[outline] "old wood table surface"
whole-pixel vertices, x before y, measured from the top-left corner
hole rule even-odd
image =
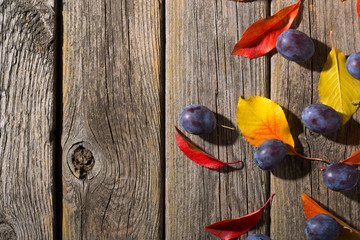
[[[205,137],[189,136],[200,146],[223,161],[244,160],[244,166],[225,167],[220,170],[209,170],[189,161],[177,148],[174,137],[174,125],[178,126],[178,115],[185,106],[196,103],[206,105],[217,114],[219,124],[236,126],[235,114],[238,98],[262,95],[280,104],[285,110],[298,151],[304,155],[323,158],[332,163],[346,158],[360,146],[360,113],[356,113],[340,131],[328,137],[312,134],[304,128],[299,118],[303,107],[319,101],[317,86],[320,72],[330,48],[329,32],[333,29],[335,45],[346,55],[360,50],[360,31],[355,0],[304,0],[293,26],[311,36],[315,43],[316,51],[311,61],[299,64],[285,60],[274,51],[267,55],[253,60],[231,55],[233,47],[250,24],[296,2],[295,0],[256,0],[244,3],[225,0],[0,0],[0,193],[0,239],[217,239],[204,230],[204,226],[222,220],[243,216],[259,208],[272,192],[276,195],[257,226],[248,233],[265,233],[275,240],[306,239],[304,232],[305,219],[299,193],[305,193],[355,228],[360,229],[359,187],[347,193],[329,191],[322,182],[321,171],[322,163],[306,161],[297,157],[288,157],[280,168],[270,173],[257,168],[252,159],[255,148],[246,141],[238,129],[233,131],[218,127],[215,132]]]

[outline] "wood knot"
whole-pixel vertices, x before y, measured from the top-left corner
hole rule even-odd
[[[50,52],[51,54],[50,59],[54,50],[54,38],[53,34],[54,24],[54,14],[52,9],[45,3],[47,1],[0,1],[1,13],[0,15],[5,16],[3,19],[1,32],[10,39],[14,38],[18,40],[10,45],[11,50],[15,49],[18,51],[26,50],[46,57]]]
[[[9,224],[5,223],[0,223],[0,239],[7,240],[15,240],[16,238],[16,234],[14,230]]]
[[[88,173],[91,171],[95,164],[95,160],[92,152],[86,148],[82,146],[80,146],[75,149],[73,154],[72,157],[72,163],[74,166],[74,174],[77,178],[82,179],[88,178],[87,177]]]

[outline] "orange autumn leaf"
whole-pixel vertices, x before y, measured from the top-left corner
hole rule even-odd
[[[360,164],[360,149],[355,152],[348,158],[340,162],[343,162],[341,163],[354,164]]]
[[[360,16],[360,0],[357,0],[357,11],[359,18]]]
[[[253,96],[246,99],[240,98],[237,107],[236,117],[238,126],[244,136],[249,142],[257,147],[263,142],[270,139],[279,139],[292,148],[294,148],[294,141],[286,118],[281,106],[267,98],[259,96]],[[294,153],[289,151],[289,155]]]
[[[232,54],[237,55],[243,56],[249,58],[253,58],[261,56],[267,53],[275,48],[277,39],[280,34],[284,31],[289,29],[293,21],[297,15],[299,10],[299,5],[301,0],[299,0],[296,4],[286,7],[282,9],[274,15],[257,21],[247,28],[239,41],[235,46],[233,50]]]
[[[347,224],[322,208],[318,205],[315,201],[305,194],[302,193],[301,195],[303,202],[304,212],[307,219],[308,219],[315,215],[320,214],[326,214],[334,218],[341,226],[341,231],[340,235],[335,239],[338,240],[360,240],[360,232],[352,228]]]

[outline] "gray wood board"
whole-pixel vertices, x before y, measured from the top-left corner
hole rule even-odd
[[[187,135],[201,148],[223,161],[232,162],[241,159],[245,163],[242,169],[240,163],[231,167],[226,166],[219,170],[211,170],[198,165],[187,158],[178,148],[174,136],[174,126],[180,127],[178,120],[180,113],[185,106],[193,104],[203,104],[216,113],[218,124],[236,126],[236,106],[240,96],[247,97],[254,95],[268,96],[269,89],[268,60],[267,56],[253,60],[231,55],[234,46],[244,31],[252,22],[265,17],[269,10],[267,1],[256,1],[244,3],[238,3],[226,0],[212,0],[208,1],[196,0],[166,1],[166,147],[166,168],[165,233],[166,239],[217,239],[215,236],[205,231],[205,226],[219,221],[243,216],[260,208],[269,195],[269,175],[256,167],[252,158],[255,147],[251,146],[242,136],[238,130],[232,131],[218,127],[211,135],[200,137]],[[268,234],[269,228],[269,218],[265,216],[254,230],[249,233],[260,232]]]
[[[350,121],[337,132],[326,137],[318,134],[312,134],[303,125],[300,118],[302,110],[307,106],[313,103],[321,103],[318,94],[318,83],[321,70],[331,49],[329,36],[330,30],[334,30],[333,37],[336,47],[346,55],[360,50],[359,37],[359,18],[356,12],[356,1],[330,1],[314,0],[312,1],[303,1],[299,14],[292,27],[304,32],[314,40],[316,50],[312,60],[302,63],[289,62],[276,53],[271,57],[271,99],[281,105],[285,110],[295,142],[296,148],[301,154],[313,157],[319,157],[331,163],[340,161],[348,157],[359,148],[359,113],[355,114]],[[312,162],[293,156],[287,158],[285,163],[271,174],[271,191],[276,193],[271,210],[271,239],[307,239],[304,230],[306,219],[304,215],[300,193],[306,193],[327,209],[357,229],[360,227],[359,206],[359,187],[347,193],[340,193],[329,190],[323,183],[321,169],[326,165],[319,162]],[[275,13],[282,8],[295,3],[293,0],[271,1],[271,14]]]
[[[62,138],[63,156],[63,239],[149,239],[161,239],[163,230],[163,200],[161,118],[162,81],[160,77],[161,54],[160,27],[161,1],[153,0],[118,1],[112,0],[71,1],[63,0],[63,13],[64,36],[63,47],[63,134]]]
[[[0,239],[53,239],[53,223],[54,219],[52,190],[53,184],[53,168],[54,142],[51,135],[53,128],[54,91],[54,80],[53,76],[54,68],[54,35],[54,22],[53,1],[38,0],[34,1],[1,1],[0,6],[0,62],[0,184],[1,188],[0,195]]]

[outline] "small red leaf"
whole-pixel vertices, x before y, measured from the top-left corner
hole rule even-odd
[[[261,208],[256,211],[245,216],[239,218],[221,221],[210,225],[205,227],[205,230],[217,236],[221,239],[223,240],[227,240],[235,238],[240,236],[250,230],[259,220],[262,214],[262,211],[265,207],[270,201],[271,199],[275,194],[272,194],[268,200]]]
[[[286,7],[281,10],[274,15],[270,17],[259,20],[254,23],[245,31],[240,40],[235,46],[233,50],[232,54],[237,55],[243,56],[249,58],[253,58],[261,56],[267,53],[275,48],[277,39],[280,34],[284,31],[289,29],[293,21],[297,15],[299,10],[299,5],[301,0],[299,0],[296,4]]]
[[[360,16],[360,0],[357,0],[357,11],[359,18]]]
[[[223,162],[210,155],[203,151],[198,147],[188,138],[176,127],[175,128],[175,136],[177,143],[178,146],[183,153],[191,160],[200,165],[208,168],[215,169],[219,168],[225,165],[238,163],[242,161],[238,161],[231,163],[229,163]]]
[[[341,163],[354,164],[360,164],[360,149],[355,152],[348,158],[340,162],[343,162]]]

